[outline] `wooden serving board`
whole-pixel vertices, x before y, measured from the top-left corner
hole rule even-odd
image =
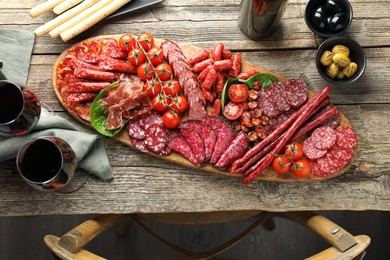
[[[314,182],[321,181],[337,177],[344,173],[352,163],[356,155],[357,149],[355,145],[353,156],[346,165],[336,174],[324,177],[318,177],[310,174],[307,178],[298,178],[290,172],[283,175],[277,174],[270,165],[263,173],[258,176],[257,180],[261,180],[279,182]],[[149,152],[150,155],[158,157],[168,161],[189,167],[201,169],[206,171],[233,177],[238,177],[242,178],[242,174],[232,174],[228,172],[220,170],[209,163],[201,167],[195,165],[179,154],[175,152],[168,156],[161,156],[153,152]],[[60,55],[53,66],[52,79],[53,87],[58,99],[67,111],[75,118],[86,126],[93,127],[90,123],[82,119],[73,111],[68,110],[64,104],[61,94],[57,86],[56,68],[65,56],[68,50],[74,46],[71,46]],[[244,61],[242,61],[242,71],[247,71],[253,69],[263,73],[268,73],[274,75],[282,82],[286,82],[288,79],[284,77],[266,69]],[[176,43],[182,48],[183,52],[187,58],[191,57],[203,48],[201,48],[184,43]],[[113,138],[125,144],[134,149],[135,149],[132,144],[125,128],[121,132],[111,138]],[[347,118],[341,113],[341,120],[340,125],[351,126]],[[119,39],[121,35],[105,35],[94,38],[109,37]],[[158,46],[165,40],[155,38],[155,45]],[[309,89],[309,98],[314,95],[313,91]],[[301,141],[305,140],[303,137]]]

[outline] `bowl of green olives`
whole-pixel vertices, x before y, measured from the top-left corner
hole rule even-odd
[[[322,37],[327,38],[338,35],[342,33],[347,30],[350,25],[352,21],[353,15],[353,11],[351,5],[348,0],[309,0],[306,6],[304,15],[305,21],[310,30],[316,34]]]
[[[316,54],[316,66],[319,73],[325,80],[334,85],[348,84],[354,82],[361,77],[365,70],[367,62],[367,60],[365,52],[361,45],[351,38],[344,36],[335,36],[324,41],[319,47]]]

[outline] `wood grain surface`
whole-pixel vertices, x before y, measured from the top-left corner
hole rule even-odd
[[[69,194],[57,193],[43,193],[32,189],[18,176],[14,160],[0,162],[0,216],[106,213],[135,213],[199,212],[256,210],[279,211],[306,210],[390,210],[390,83],[390,30],[389,1],[350,0],[355,15],[350,28],[343,34],[353,38],[364,47],[368,60],[367,68],[361,79],[351,85],[333,87],[330,96],[331,100],[347,118],[357,133],[359,141],[355,159],[349,169],[340,177],[320,182],[302,183],[282,183],[266,181],[257,181],[244,186],[235,178],[180,165],[137,151],[111,138],[104,138],[107,152],[114,174],[114,181],[104,182],[91,177],[85,186],[77,192]],[[177,42],[208,49],[222,41],[226,48],[242,54],[243,60],[289,78],[296,77],[303,73],[309,78],[316,90],[322,88],[328,84],[316,71],[314,60],[318,46],[324,39],[315,36],[304,23],[303,14],[307,0],[290,0],[280,26],[272,37],[259,41],[252,41],[241,32],[238,26],[238,12],[240,0],[191,1],[167,0],[157,5],[120,17],[99,23],[67,43],[46,36],[36,39],[29,73],[28,86],[59,115],[74,123],[82,132],[93,133],[97,132],[77,121],[65,111],[52,88],[51,75],[53,65],[61,53],[73,44],[90,37],[125,33],[130,32],[136,34],[146,31],[161,39],[171,39]],[[10,1],[0,0],[0,27],[8,29],[23,29],[32,31],[56,16],[51,12],[33,19],[27,12],[41,0],[20,0]]]

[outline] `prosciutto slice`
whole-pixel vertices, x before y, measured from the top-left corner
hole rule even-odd
[[[99,100],[99,104],[106,108],[106,114],[108,112],[107,129],[112,130],[116,129],[120,127],[124,124],[124,119],[131,119],[139,115],[149,112],[152,108],[150,101],[147,95],[143,90],[143,86],[142,82],[132,79],[125,78],[120,80],[117,87],[111,89],[106,91],[107,97]]]

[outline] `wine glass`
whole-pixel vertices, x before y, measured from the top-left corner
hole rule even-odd
[[[77,166],[77,159],[73,150],[69,144],[61,138],[50,136],[43,136],[32,139],[21,147],[17,155],[16,161],[18,170],[23,179],[31,186],[39,190],[44,190],[48,191],[61,189],[67,185],[72,179],[75,173]]]
[[[38,121],[41,113],[41,104],[36,94],[32,91],[22,86],[19,86],[8,80],[0,80],[0,135],[9,136],[18,136],[27,133],[32,130]]]

